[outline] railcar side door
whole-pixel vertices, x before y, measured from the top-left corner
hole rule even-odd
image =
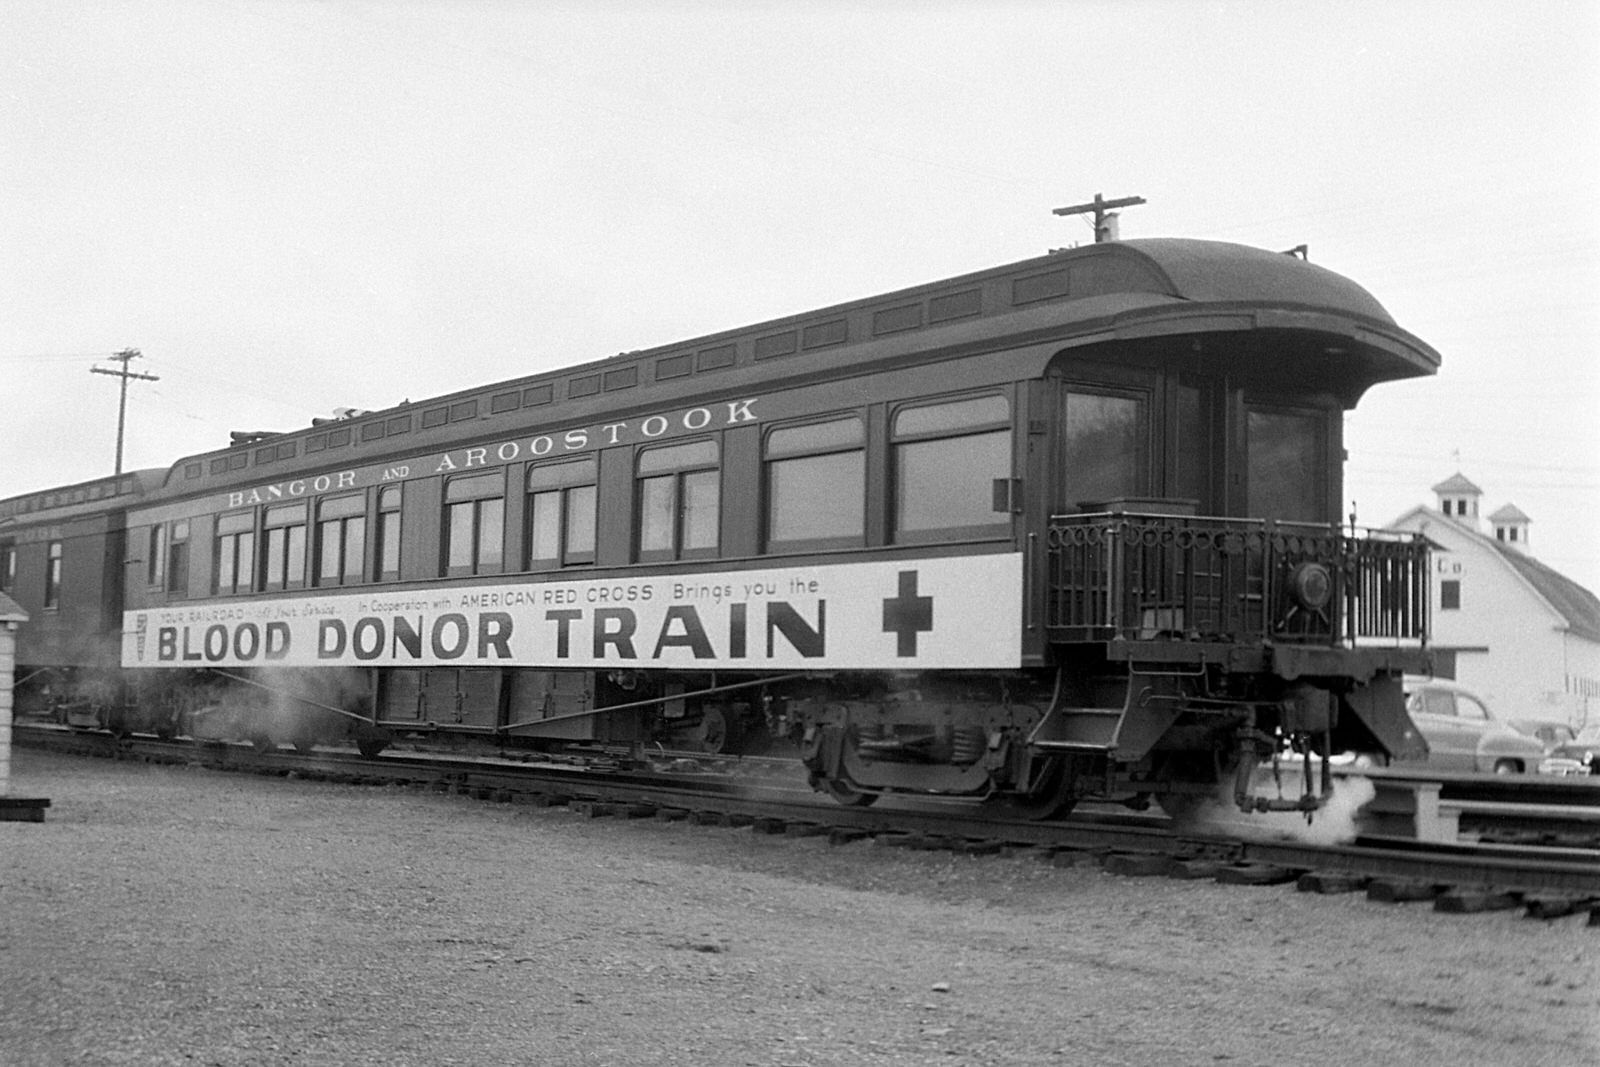
[[[1091,369],[1068,363],[1058,381],[1057,418],[1061,437],[1058,512],[1097,511],[1114,501],[1147,496],[1152,493],[1152,412],[1158,383],[1152,373],[1108,367]]]
[[[1226,474],[1218,459],[1226,454],[1225,418],[1219,409],[1228,388],[1223,380],[1202,374],[1164,373],[1149,367],[1116,366],[1083,360],[1061,361],[1053,371],[1057,423],[1060,429],[1057,513],[1103,510],[1106,505],[1126,502],[1129,510],[1205,514],[1226,513],[1218,488]]]

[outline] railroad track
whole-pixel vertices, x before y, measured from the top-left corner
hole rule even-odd
[[[1086,804],[1064,821],[1036,822],[1005,819],[982,807],[889,798],[870,808],[843,808],[810,790],[797,766],[783,759],[719,761],[662,753],[643,761],[600,752],[588,758],[487,758],[429,752],[389,752],[374,759],[335,749],[258,751],[246,745],[159,740],[19,724],[13,729],[17,744],[84,755],[172,763],[199,763],[221,770],[368,785],[398,785],[469,796],[485,801],[565,808],[582,817],[678,820],[798,837],[824,836],[839,845],[871,838],[882,846],[982,855],[1024,853],[1058,866],[1095,865],[1123,877],[1159,876],[1249,885],[1296,884],[1303,891],[1364,894],[1375,902],[1431,901],[1436,910],[1468,912],[1521,908],[1530,916],[1548,918],[1588,910],[1590,926],[1600,927],[1600,847],[1592,841],[1580,845],[1539,835],[1516,841],[1420,840],[1415,836],[1355,831],[1347,840],[1324,840],[1327,829],[1252,818],[1201,826],[1179,826],[1162,816]]]

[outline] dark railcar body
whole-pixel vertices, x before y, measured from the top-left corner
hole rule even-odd
[[[1294,257],[1210,241],[1149,240],[1094,245],[673,345],[236,444],[176,463],[161,486],[127,509],[122,664],[143,678],[207,678],[188,703],[210,713],[218,684],[301,710],[286,740],[308,741],[332,723],[373,749],[395,734],[429,732],[512,743],[597,741],[729,749],[793,738],[819,787],[855,803],[892,791],[996,798],[1043,813],[1093,794],[1186,806],[1235,776],[1241,804],[1255,758],[1278,748],[1401,751],[1411,742],[1398,677],[1424,661],[1426,571],[1421,543],[1342,528],[1342,416],[1373,383],[1431,373],[1439,359],[1355,283]]]

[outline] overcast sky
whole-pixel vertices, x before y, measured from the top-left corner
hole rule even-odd
[[[1313,261],[1354,278],[1444,356],[1437,378],[1375,389],[1349,418],[1347,491],[1364,525],[1391,521],[1458,469],[1484,489],[1486,512],[1512,502],[1531,516],[1534,554],[1595,591],[1600,582],[1600,3],[1451,2],[779,3],[67,3],[0,0],[0,498],[112,472],[118,383],[88,371],[129,346],[144,353],[132,366],[161,380],[130,385],[125,467],[156,467],[227,443],[229,430],[292,430],[339,407],[377,408],[697,335],[1011,261],[1092,239],[1086,223],[1050,211],[1101,194],[1148,198],[1122,215],[1122,236],[1201,236],[1279,249],[1307,243]]]

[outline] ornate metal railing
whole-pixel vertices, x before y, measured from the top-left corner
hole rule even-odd
[[[1048,594],[1045,618],[1053,639],[1065,641],[1158,640],[1254,643],[1265,641],[1342,646],[1383,642],[1415,642],[1425,638],[1429,600],[1427,544],[1417,535],[1367,530],[1358,535],[1334,526],[1153,514],[1099,513],[1052,517],[1048,533]]]

